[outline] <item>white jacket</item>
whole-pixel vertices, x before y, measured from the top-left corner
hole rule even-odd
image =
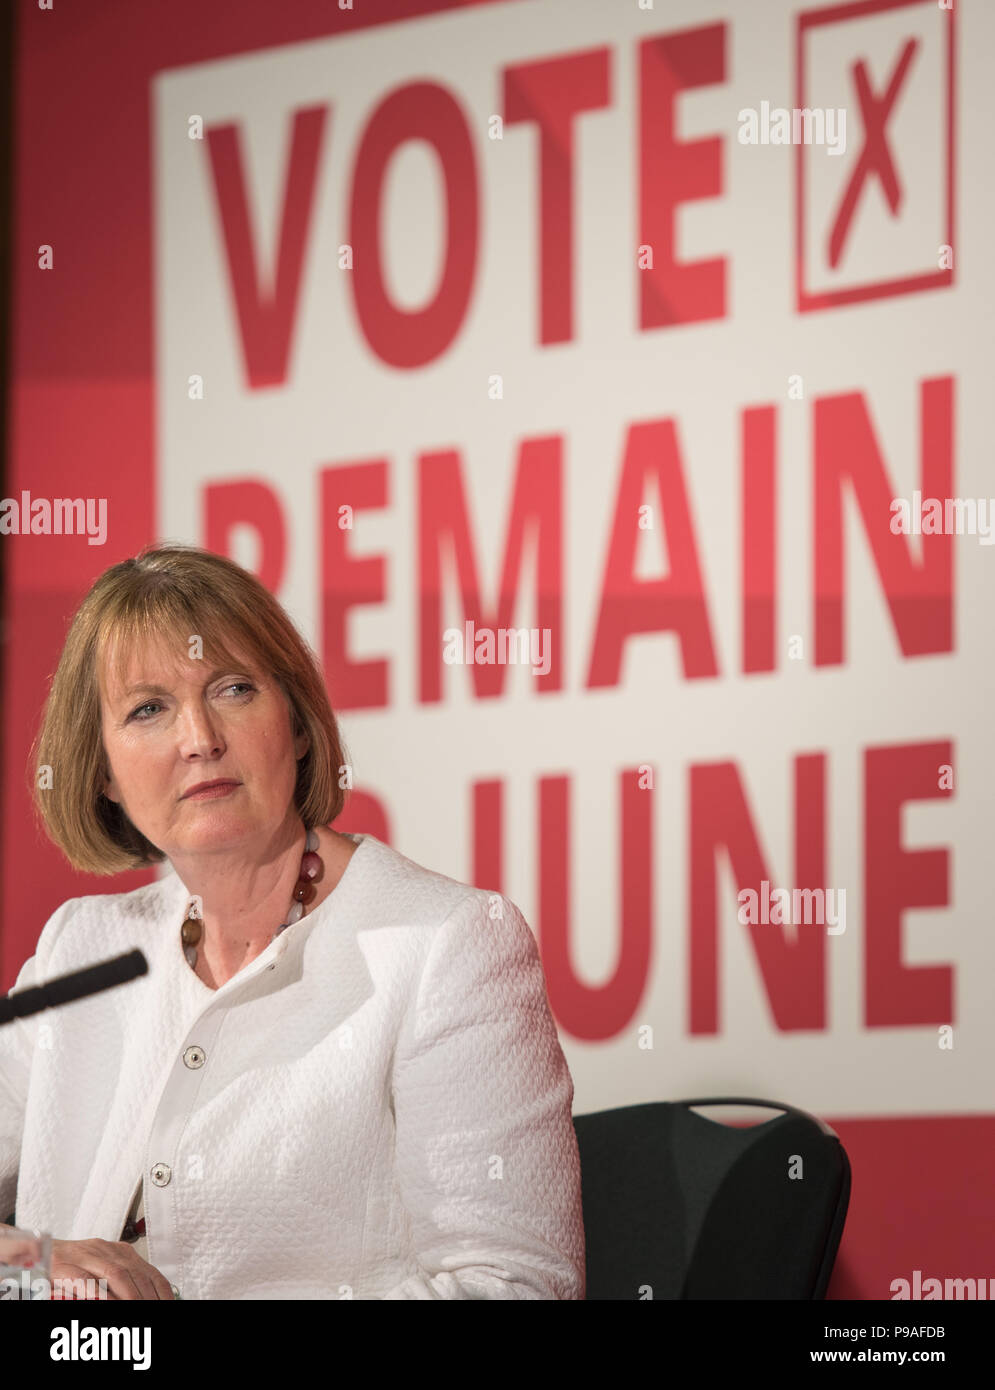
[[[515,904],[420,866],[369,834],[351,836],[359,845],[334,891],[216,992],[193,974],[179,941],[189,893],[175,872],[132,892],[71,898],[52,913],[15,985],[17,990],[138,947],[149,961],[146,977],[0,1028],[0,1222],[15,1206],[17,1225],[44,1229],[61,1239],[119,1239],[139,1175],[143,1175],[149,1258],[185,1299],[583,1299],[585,1254],[578,1153],[572,1118],[573,1085],[548,1003],[534,935]]]

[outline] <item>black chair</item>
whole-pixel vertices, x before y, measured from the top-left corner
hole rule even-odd
[[[838,1250],[849,1203],[851,1175],[847,1154],[835,1133],[815,1117],[792,1106],[764,1099],[709,1099],[635,1105],[573,1117],[580,1154],[588,1300],[693,1299],[823,1300]],[[759,1106],[784,1112],[762,1123],[739,1129],[695,1114],[693,1107]]]

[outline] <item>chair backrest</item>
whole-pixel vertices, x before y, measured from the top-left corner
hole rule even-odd
[[[850,1195],[850,1164],[836,1133],[812,1115],[780,1102],[747,1098],[710,1098],[636,1105],[573,1117],[580,1155],[589,1300],[668,1299],[824,1299],[843,1229]],[[693,1110],[713,1106],[756,1106],[784,1112],[760,1124],[738,1127],[711,1121]]]

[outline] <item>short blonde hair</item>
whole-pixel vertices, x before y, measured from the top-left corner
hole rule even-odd
[[[278,682],[289,703],[294,738],[303,731],[309,735],[309,750],[299,759],[294,800],[304,826],[328,825],[341,814],[347,799],[339,774],[348,761],[317,657],[280,604],[254,575],[222,556],[190,545],[149,545],[136,556],[112,566],[96,579],[71,622],[31,751],[29,773],[32,798],[42,829],[78,870],[103,876],[162,863],[167,857],[132,824],[121,805],[103,795],[109,766],[102,736],[100,677],[109,642],[121,658],[151,643],[187,652],[192,635],[202,637],[203,656],[217,665],[238,667],[246,657]],[[42,786],[40,773],[51,768],[51,786]],[[241,656],[232,651],[231,643],[242,648]]]

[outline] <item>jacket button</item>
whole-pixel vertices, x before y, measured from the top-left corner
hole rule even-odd
[[[171,1179],[171,1170],[168,1164],[162,1163],[158,1163],[151,1168],[151,1177],[154,1184],[161,1187],[167,1186]]]
[[[183,1059],[185,1064],[188,1068],[195,1069],[201,1067],[204,1063],[206,1059],[206,1055],[202,1048],[196,1045],[193,1045],[186,1048],[183,1054]]]

